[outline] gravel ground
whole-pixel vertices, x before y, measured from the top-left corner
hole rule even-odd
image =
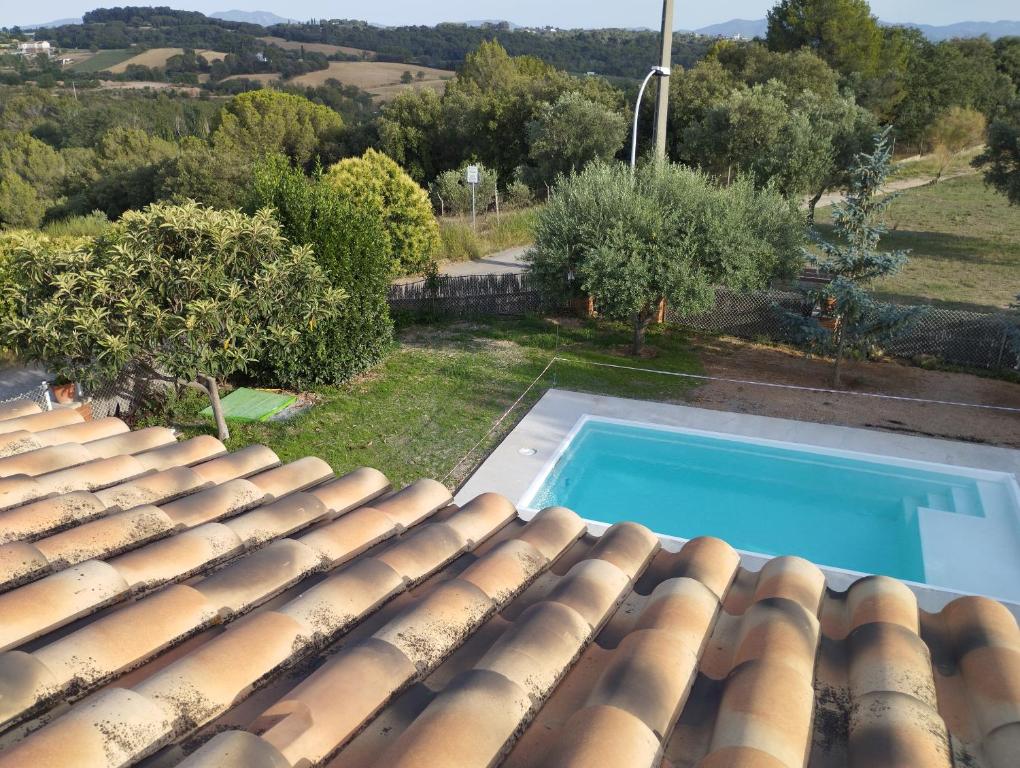
[[[690,398],[693,405],[716,409],[847,426],[871,428],[910,434],[1020,448],[1020,413],[922,403],[914,403],[842,394],[820,393],[718,382],[711,382],[694,390]],[[932,371],[892,361],[847,363],[844,370],[844,388],[847,392],[870,393],[1020,408],[1020,384],[966,374]],[[706,338],[697,345],[707,375],[831,389],[832,363],[788,350],[762,346],[727,338]]]

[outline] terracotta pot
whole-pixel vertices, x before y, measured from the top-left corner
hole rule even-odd
[[[55,384],[50,387],[54,398],[58,404],[67,404],[75,401],[76,393],[76,384],[71,383],[65,384]]]
[[[575,298],[570,302],[573,310],[577,316],[585,319],[589,319],[593,317],[595,313],[594,308],[594,298],[591,296]]]

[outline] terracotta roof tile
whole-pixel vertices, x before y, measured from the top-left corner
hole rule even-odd
[[[597,537],[568,509],[547,509],[525,523],[505,499],[487,494],[457,509],[446,487],[427,479],[393,492],[382,474],[365,468],[338,478],[317,458],[279,466],[277,456],[259,445],[229,455],[211,438],[176,442],[168,430],[128,433],[117,419],[95,423],[18,406],[0,411],[0,505],[0,718],[0,765],[131,765],[152,756],[153,765],[360,768],[364,766],[605,766],[663,768],[869,768],[879,765],[1014,768],[1020,749],[1020,631],[1010,610],[984,598],[960,598],[937,613],[924,613],[910,588],[884,576],[860,579],[844,593],[829,591],[820,569],[798,558],[776,558],[757,572],[742,568],[736,551],[717,539],[698,539],[670,552],[644,527],[620,523]]]
[[[17,417],[0,420],[0,435],[23,430],[30,432],[38,432],[72,424],[81,423],[85,419],[74,409],[57,409],[52,411],[34,412]]]
[[[0,404],[0,421],[13,419],[41,412],[42,409],[35,403],[29,400],[16,400]]]

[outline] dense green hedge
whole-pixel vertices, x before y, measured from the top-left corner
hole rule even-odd
[[[369,368],[379,360],[392,341],[393,329],[386,298],[393,262],[382,211],[372,199],[358,200],[338,195],[333,187],[318,177],[309,178],[281,157],[261,163],[257,169],[252,206],[273,208],[286,236],[293,242],[312,246],[320,264],[330,277],[335,288],[342,289],[347,297],[338,314],[309,333],[285,355],[279,355],[263,374],[282,386],[301,388],[313,385],[339,383]]]

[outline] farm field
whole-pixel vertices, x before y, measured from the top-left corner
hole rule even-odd
[[[903,192],[887,213],[888,234],[882,238],[882,249],[911,249],[910,261],[902,272],[875,285],[876,292],[883,298],[906,303],[928,303],[983,312],[1000,311],[1007,307],[1020,291],[1020,217],[1004,196],[987,187],[978,173]],[[830,233],[831,207],[818,211],[818,226],[827,237]]]
[[[374,52],[356,48],[322,43],[305,43],[287,40],[283,38],[270,36],[258,38],[264,42],[270,43],[284,49],[297,50],[303,48],[307,51],[321,53],[329,55],[340,53],[368,58],[375,56]]]
[[[83,52],[87,55],[82,56],[80,60],[76,61],[68,67],[71,71],[83,73],[93,73],[106,70],[138,55],[137,49],[111,49],[109,50],[102,50],[95,53]],[[72,55],[73,59],[77,55]]]
[[[353,85],[373,93],[396,85],[396,90],[405,89],[409,87],[424,87],[445,88],[445,81],[455,75],[451,71],[398,63],[380,62],[331,62],[327,70],[316,71],[294,78],[292,82],[308,86],[320,85],[330,79],[335,79],[346,84]],[[409,85],[400,84],[401,75],[408,70],[416,79]],[[424,73],[424,79],[417,80],[418,71]]]
[[[106,68],[110,73],[119,74],[125,72],[129,66],[135,65],[146,66],[151,68],[163,67],[169,58],[183,53],[183,48],[153,48],[140,53],[134,56]],[[196,54],[202,56],[210,62],[225,58],[226,53],[203,49],[197,49]]]

